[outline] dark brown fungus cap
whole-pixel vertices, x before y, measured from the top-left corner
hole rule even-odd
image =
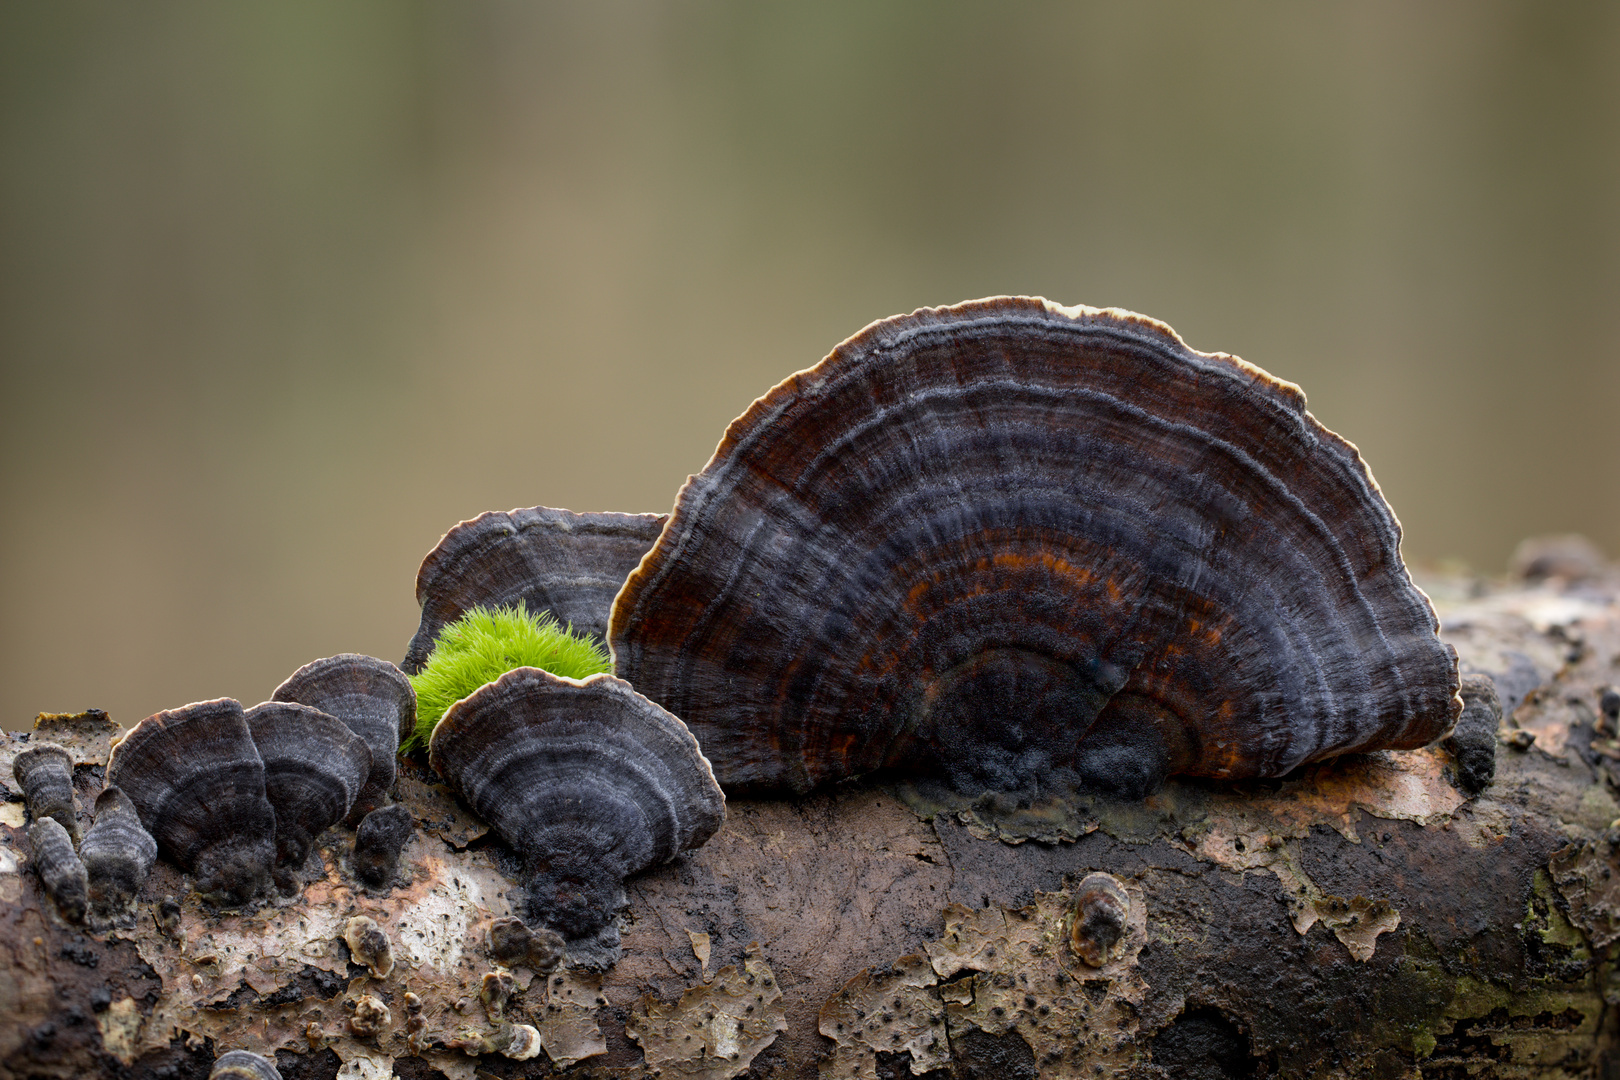
[[[152,715],[135,726],[114,746],[107,769],[108,784],[122,789],[135,805],[143,826],[157,841],[160,853],[194,874],[199,892],[227,906],[245,904],[268,890],[275,853],[276,815],[266,796],[265,771],[241,705],[233,699],[215,699]]]
[[[339,719],[311,706],[273,700],[256,706],[245,714],[248,726],[264,764],[266,793],[276,811],[277,861],[293,870],[303,865],[317,836],[346,817],[371,772],[372,754],[365,741]]]
[[[353,862],[356,875],[366,884],[375,887],[385,886],[396,870],[402,850],[411,837],[414,827],[414,821],[410,810],[400,803],[376,809],[365,816],[357,827],[353,853]]]
[[[133,802],[117,787],[108,787],[96,798],[94,822],[86,832],[80,848],[80,855],[88,873],[89,897],[92,913],[98,921],[104,922],[131,914],[134,899],[150,872],[157,854],[157,844],[141,823]]]
[[[14,762],[13,775],[23,790],[29,812],[36,821],[48,817],[58,821],[73,841],[79,840],[74,800],[72,759],[65,749],[53,743],[38,743],[19,753]]]
[[[668,526],[615,601],[610,636],[616,673],[689,724],[727,789],[796,790],[889,766],[942,774],[967,793],[1070,784],[1139,797],[1171,773],[1230,778],[1280,775],[1303,763],[1351,751],[1422,746],[1448,731],[1460,709],[1455,653],[1438,639],[1435,613],[1400,561],[1400,527],[1354,447],[1308,414],[1301,390],[1231,356],[1194,352],[1163,324],[1125,311],[1058,307],[1040,299],[1001,297],[876,322],[767,394],[731,425],[710,463],[683,488]]]
[[[615,594],[660,534],[666,515],[610,513],[578,513],[544,506],[503,512],[489,512],[451,528],[424,560],[417,576],[416,597],[422,609],[421,623],[408,648],[403,669],[412,674],[419,672],[430,656],[439,631],[473,607],[516,606],[521,600],[530,613],[551,612],[560,622],[602,640]]]
[[[724,798],[695,739],[680,721],[612,676],[596,675],[579,682],[527,667],[513,670],[453,705],[436,726],[430,742],[430,762],[507,843],[528,860],[529,920],[557,931],[569,942],[569,954],[584,963],[610,963],[617,955],[616,913],[625,905],[624,878],[704,843],[724,821]]]
[[[47,893],[57,906],[64,918],[80,923],[85,918],[88,899],[88,885],[86,869],[76,853],[67,832],[55,818],[44,817],[31,824],[27,830],[35,868]]]
[[[351,808],[348,821],[355,825],[366,814],[385,803],[396,778],[396,757],[400,743],[414,731],[416,720],[416,697],[407,677],[391,662],[358,654],[341,654],[308,663],[287,679],[272,695],[272,701],[306,704],[338,718],[365,741],[371,752],[371,773]]]

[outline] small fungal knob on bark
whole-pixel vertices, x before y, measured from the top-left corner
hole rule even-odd
[[[220,1056],[215,1062],[209,1076],[209,1080],[282,1080],[281,1075],[272,1061],[260,1055],[245,1050],[232,1050]]]
[[[156,839],[160,853],[194,875],[196,887],[209,901],[230,907],[245,905],[270,891],[276,852],[276,814],[266,795],[264,764],[255,744],[240,703],[231,699],[215,699],[152,715],[134,726],[113,748],[107,768],[107,784],[121,788],[134,804],[144,828]]]
[[[390,940],[384,930],[369,916],[356,916],[349,919],[345,926],[344,937],[354,962],[366,966],[374,977],[386,977],[394,967]]]
[[[351,1000],[349,1004],[353,1014],[348,1021],[351,1031],[362,1037],[372,1037],[384,1031],[391,1021],[391,1013],[387,1006],[379,997],[367,994]]]
[[[467,1032],[462,1038],[452,1042],[450,1046],[472,1057],[494,1052],[515,1060],[527,1060],[537,1056],[541,1048],[539,1032],[533,1026],[501,1022],[490,1032]]]
[[[490,972],[484,974],[481,981],[480,999],[492,1020],[500,1018],[509,999],[516,989],[516,982],[511,974],[504,972]]]
[[[55,817],[44,817],[31,824],[26,831],[32,849],[34,864],[46,892],[66,920],[81,923],[86,915],[88,900],[88,881],[86,869],[74,849],[67,831]]]
[[[35,822],[47,817],[56,819],[63,827],[72,843],[78,843],[79,833],[75,809],[71,757],[65,749],[53,743],[38,743],[19,753],[14,761],[13,774],[23,791],[28,809]]]
[[[154,920],[160,932],[165,936],[175,940],[179,940],[182,909],[180,903],[173,897],[163,897],[154,908]]]
[[[1124,935],[1129,920],[1130,899],[1121,883],[1111,875],[1099,872],[1090,874],[1082,881],[1076,892],[1071,941],[1075,953],[1089,966],[1100,967],[1107,963],[1113,951]]]
[[[540,976],[549,974],[564,960],[564,940],[560,935],[546,928],[530,928],[518,917],[505,917],[491,921],[487,933],[487,951],[495,962],[507,967],[524,966]]]
[[[135,896],[149,874],[156,858],[157,843],[141,824],[135,805],[118,787],[108,787],[96,798],[94,821],[81,842],[80,856],[88,873],[90,910],[97,920],[107,921],[132,915]]]
[[[402,850],[411,837],[414,827],[414,820],[409,809],[400,803],[373,810],[362,819],[357,828],[353,854],[355,873],[363,883],[374,888],[380,888],[387,884],[396,871]]]
[[[272,700],[309,706],[337,718],[367,744],[371,754],[369,772],[348,813],[347,822],[355,825],[367,814],[386,803],[396,778],[396,756],[401,742],[415,730],[416,702],[414,690],[402,671],[387,661],[359,654],[340,654],[311,662],[295,672],[273,692]]]
[[[1460,692],[1464,705],[1461,715],[1451,734],[1442,741],[1443,748],[1453,755],[1456,763],[1457,787],[1471,795],[1477,795],[1493,781],[1496,769],[1497,735],[1503,711],[1494,681],[1486,674],[1464,674],[1462,678]]]

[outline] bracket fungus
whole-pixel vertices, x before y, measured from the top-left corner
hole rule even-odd
[[[96,799],[94,820],[81,842],[80,855],[87,871],[91,912],[98,921],[105,922],[132,915],[135,897],[152,869],[157,853],[157,842],[142,826],[135,806],[122,790],[114,786],[104,789]]]
[[[481,817],[527,861],[528,918],[563,935],[570,957],[587,964],[610,964],[618,955],[617,913],[626,905],[624,878],[703,844],[724,821],[724,797],[694,737],[678,719],[634,691],[627,682],[605,674],[575,682],[535,668],[516,668],[451,707],[433,730],[429,760]]]
[[[38,743],[18,754],[13,765],[13,774],[23,791],[28,810],[36,821],[49,817],[58,821],[72,840],[76,842],[79,834],[74,801],[72,758],[66,750],[54,743]]]
[[[878,321],[769,392],[731,425],[710,462],[684,486],[667,527],[615,601],[609,638],[617,673],[691,726],[727,790],[797,791],[886,767],[943,775],[962,792],[1082,789],[1140,798],[1172,773],[1230,779],[1281,775],[1304,763],[1354,751],[1424,746],[1449,731],[1460,708],[1456,654],[1438,639],[1435,613],[1399,558],[1400,527],[1355,448],[1311,417],[1300,389],[1230,355],[1194,352],[1166,325],[1125,311],[1059,307],[1040,299],[999,297]]]
[[[369,812],[385,804],[396,777],[396,756],[402,742],[415,730],[416,697],[408,679],[394,664],[374,657],[347,653],[312,661],[297,670],[274,691],[270,700],[307,705],[335,717],[366,742],[371,754],[370,775],[349,810],[349,824],[356,824]]]
[[[258,1054],[242,1050],[232,1050],[220,1056],[215,1062],[209,1075],[209,1080],[282,1080],[280,1073],[271,1060]]]
[[[408,648],[402,669],[416,675],[426,663],[440,630],[473,608],[516,607],[521,601],[530,612],[550,612],[561,623],[600,640],[606,636],[608,616],[616,593],[658,537],[667,516],[654,514],[580,513],[541,506],[504,512],[488,512],[452,527],[422,562],[417,578],[416,597],[422,610],[421,623]]]
[[[114,745],[107,768],[107,784],[121,788],[134,804],[145,829],[154,837],[161,853],[194,875],[199,893],[227,906],[245,905],[267,891],[275,858],[276,814],[266,795],[265,770],[240,703],[229,698],[206,701],[149,716],[131,729]]]
[[[295,870],[303,865],[317,836],[346,817],[371,772],[371,752],[366,742],[342,721],[315,707],[273,700],[256,706],[244,714],[264,766],[266,794],[275,808],[277,863]]]
[[[54,817],[43,817],[28,826],[27,835],[32,851],[34,864],[46,893],[54,901],[64,918],[72,922],[84,922],[88,900],[88,883],[86,869],[74,849],[68,833]]]

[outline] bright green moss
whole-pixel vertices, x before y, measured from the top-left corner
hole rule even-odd
[[[524,666],[541,668],[556,675],[578,679],[611,670],[610,660],[602,645],[559,624],[549,613],[530,614],[521,602],[516,608],[473,608],[438,633],[433,650],[421,672],[409,677],[417,696],[417,727],[403,749],[425,748],[435,725],[451,705],[510,670]]]

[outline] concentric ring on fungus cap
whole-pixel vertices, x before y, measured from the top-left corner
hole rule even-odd
[[[710,463],[685,485],[663,534],[616,599],[609,636],[617,674],[689,725],[727,790],[796,791],[885,767],[945,775],[960,791],[1023,791],[1068,785],[1140,797],[1172,773],[1228,778],[1282,775],[1300,764],[1351,751],[1422,746],[1447,732],[1460,710],[1455,652],[1438,640],[1435,613],[1400,561],[1398,524],[1355,448],[1311,417],[1300,390],[1235,357],[1192,351],[1164,324],[1124,311],[1058,307],[1040,299],[1001,297],[884,319],[764,395],[730,427]]]

